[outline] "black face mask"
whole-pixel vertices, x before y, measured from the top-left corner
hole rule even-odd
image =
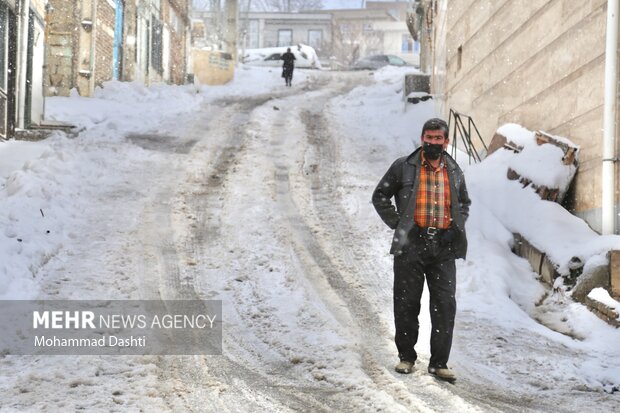
[[[443,151],[443,144],[432,144],[428,142],[424,142],[423,145],[423,150],[426,157],[431,160],[438,160],[441,155]]]

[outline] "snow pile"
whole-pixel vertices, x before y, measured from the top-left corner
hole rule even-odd
[[[547,253],[550,259],[559,266],[558,270],[561,275],[569,275],[569,263],[572,257],[577,257],[588,266],[591,259],[599,263],[609,250],[620,247],[620,236],[601,236],[590,228],[583,220],[571,214],[557,203],[541,200],[530,186],[523,188],[519,182],[509,180],[506,176],[509,167],[520,173],[527,173],[532,180],[554,187],[561,185],[574,173],[574,167],[565,165],[561,161],[563,154],[562,150],[550,144],[537,145],[533,133],[516,125],[509,125],[497,131],[524,148],[519,155],[503,148],[488,156],[482,163],[470,167],[467,172],[468,189],[475,200],[481,203],[512,233],[520,233],[538,249]]]
[[[508,166],[522,177],[527,178],[538,186],[545,186],[552,189],[559,188],[562,194],[566,191],[576,171],[575,164],[563,165],[564,152],[560,147],[550,144],[537,145],[535,132],[528,130],[517,124],[505,124],[496,131],[523,149],[509,158]],[[576,145],[565,138],[553,135],[552,138],[567,145],[579,149]]]
[[[604,304],[608,307],[612,309],[617,313],[620,314],[620,303],[611,297],[607,290],[599,287],[592,290],[588,295],[588,297],[594,300]]]
[[[2,182],[0,193],[0,204],[5,213],[0,215],[0,227],[4,228],[0,236],[0,298],[24,299],[33,298],[37,292],[39,269],[57,253],[67,235],[67,225],[77,217],[80,212],[73,199],[80,197],[75,188],[78,177],[70,174],[61,183],[55,175],[66,173],[73,167],[77,167],[69,154],[63,151],[55,151],[50,148],[40,155],[36,161],[27,161],[22,168],[11,173]]]
[[[173,85],[157,84],[147,87],[137,82],[126,82],[112,81],[104,82],[103,87],[96,88],[94,96],[90,98],[76,96],[47,98],[50,103],[46,108],[47,119],[69,122],[81,129],[96,129],[98,135],[117,135],[121,133],[157,130],[165,117],[181,114],[191,113],[205,104],[216,103],[220,99],[241,96],[247,96],[253,98],[262,94],[271,93],[284,87],[279,71],[268,68],[249,68],[241,66],[233,80],[228,84],[219,86],[207,85]],[[302,73],[296,74],[295,81],[303,85],[308,76]]]

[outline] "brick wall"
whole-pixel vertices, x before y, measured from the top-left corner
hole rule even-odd
[[[186,72],[185,67],[185,38],[184,33],[178,33],[171,29],[171,32],[170,75],[171,73],[170,79],[173,84],[183,84],[185,79]]]
[[[97,3],[96,15],[95,52],[95,65],[94,69],[95,81],[95,86],[100,86],[105,81],[112,79],[113,69],[113,48],[114,32],[115,10],[106,0],[99,0]]]
[[[181,84],[185,83],[186,73],[186,58],[187,54],[186,45],[186,24],[189,24],[186,13],[187,2],[183,0],[169,0],[163,10],[163,20],[170,30],[170,61],[164,64],[169,64],[170,74],[170,82],[176,84]],[[176,27],[173,23],[172,17],[173,13],[176,17]]]

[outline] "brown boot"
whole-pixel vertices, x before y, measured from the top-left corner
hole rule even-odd
[[[429,366],[428,371],[431,375],[435,376],[438,379],[446,381],[453,383],[455,380],[456,382],[456,376],[454,372],[450,369],[446,367],[447,368],[440,368]]]
[[[414,366],[414,362],[404,361],[400,361],[395,367],[395,371],[402,374],[409,374],[413,372]]]

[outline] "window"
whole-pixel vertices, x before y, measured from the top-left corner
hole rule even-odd
[[[267,61],[276,61],[281,60],[281,54],[279,53],[275,53],[271,55],[270,55],[263,60]]]
[[[388,56],[389,64],[392,65],[399,66],[403,66],[407,64],[404,60],[396,56],[390,56],[392,55]]]
[[[290,29],[282,29],[278,30],[278,45],[279,47],[288,46],[292,45],[293,40],[292,39],[292,30]]]
[[[362,28],[364,32],[372,32],[373,30],[373,24],[371,23],[363,23],[363,24]]]
[[[163,71],[163,24],[157,19],[155,15],[152,15],[151,23],[151,64],[153,68],[157,70],[161,74]]]
[[[248,48],[252,49],[259,48],[259,20],[250,20],[248,23]]]
[[[401,52],[404,53],[412,53],[413,51],[413,38],[408,34],[404,34],[402,35],[401,48]]]
[[[308,30],[308,45],[318,50],[321,48],[322,42],[322,30]]]

